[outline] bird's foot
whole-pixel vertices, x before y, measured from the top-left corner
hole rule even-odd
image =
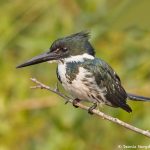
[[[75,108],[78,108],[80,106],[76,106],[78,105],[76,104],[80,102],[80,99],[77,98],[75,99],[74,99],[72,103]]]
[[[94,103],[90,108],[89,106],[88,113],[92,115],[93,114],[93,110],[97,107],[97,103]]]

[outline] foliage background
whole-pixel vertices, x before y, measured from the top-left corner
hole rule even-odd
[[[46,91],[38,90],[32,90],[29,88],[32,84],[29,79],[31,77],[36,77],[41,81],[50,85],[54,86],[57,80],[55,73],[56,64],[50,65],[46,63],[18,70],[15,69],[15,66],[28,59],[40,53],[49,48],[50,44],[56,39],[63,36],[83,30],[87,30],[91,31],[91,41],[97,51],[97,57],[101,57],[111,65],[121,77],[123,85],[128,91],[150,97],[150,21],[149,17],[150,11],[150,0],[91,0],[76,0],[72,1],[66,0],[45,0],[41,1],[31,0],[0,0],[0,80],[0,150],[54,150],[81,150],[85,149],[102,150],[118,149],[118,145],[150,145],[150,140],[144,136],[134,133],[114,124],[96,117],[88,115],[85,111],[79,109],[75,109],[69,104],[64,106],[64,101],[58,96]],[[129,114],[120,109],[115,109],[105,106],[101,109],[105,112],[138,127],[145,129],[150,129],[150,103],[134,102],[128,102],[133,109],[133,113]]]

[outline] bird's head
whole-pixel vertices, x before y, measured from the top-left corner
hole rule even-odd
[[[58,60],[62,60],[69,57],[79,55],[83,55],[81,54],[87,53],[93,56],[95,55],[95,52],[89,41],[89,33],[85,32],[78,32],[80,33],[73,34],[69,36],[55,40],[49,49],[49,51],[38,56],[34,57],[28,61],[16,67],[19,68],[24,67],[32,65],[37,64],[48,61]]]

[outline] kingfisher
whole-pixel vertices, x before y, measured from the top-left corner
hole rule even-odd
[[[104,104],[113,107],[118,108],[118,107],[130,113],[132,111],[131,107],[127,104],[127,100],[140,101],[149,101],[150,103],[150,98],[133,94],[127,93],[123,87],[120,79],[116,72],[112,68],[111,66],[107,64],[104,60],[95,57],[95,51],[89,40],[89,32],[81,32],[77,33],[55,40],[50,47],[48,51],[33,58],[16,67],[20,68],[41,63],[46,62],[54,62],[58,63],[56,73],[57,73],[57,77],[60,82],[66,91],[72,95],[73,99],[73,106],[77,107],[77,102],[84,101],[91,102],[91,106],[88,111],[91,115],[93,113],[92,111],[100,104]]]

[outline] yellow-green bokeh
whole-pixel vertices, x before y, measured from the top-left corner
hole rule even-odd
[[[105,150],[118,149],[118,145],[149,145],[149,139],[143,136],[130,131],[105,120],[99,119],[95,116],[90,116],[84,111],[79,109],[75,109],[69,104],[64,106],[64,101],[55,94],[42,90],[31,90],[30,88],[33,84],[28,78],[35,77],[44,83],[54,87],[57,80],[55,73],[56,64],[49,64],[45,63],[22,69],[15,69],[17,65],[34,56],[47,50],[53,41],[58,38],[77,32],[84,30],[91,31],[91,41],[97,53],[97,57],[100,57],[110,64],[120,76],[123,85],[127,91],[147,96],[150,96],[150,21],[149,17],[150,11],[150,0],[142,0],[88,0],[45,0],[41,1],[31,0],[1,0],[0,3],[0,91],[0,150],[77,150]],[[102,111],[127,122],[140,128],[146,129],[150,129],[150,103],[134,102],[128,102],[133,109],[133,113],[129,114],[120,109],[115,109],[105,106]]]

